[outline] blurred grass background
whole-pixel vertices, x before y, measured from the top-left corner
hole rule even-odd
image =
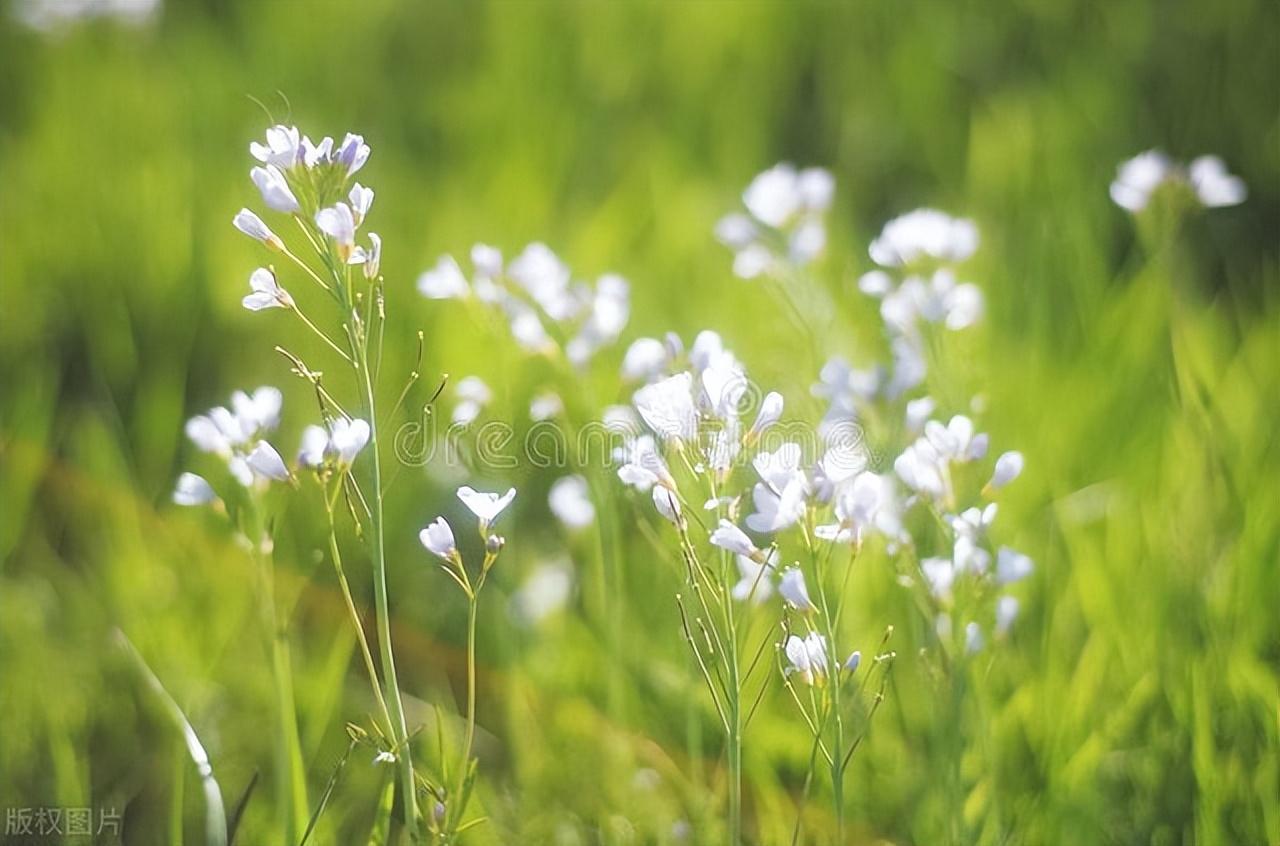
[[[171,2],[146,26],[94,20],[42,34],[0,15],[0,805],[118,807],[129,844],[173,841],[171,807],[186,796],[188,837],[199,832],[199,790],[178,738],[109,640],[113,626],[126,631],[197,727],[230,804],[270,762],[270,664],[254,614],[252,567],[215,521],[168,505],[173,478],[194,459],[181,425],[237,388],[276,383],[286,390],[283,452],[312,415],[310,397],[271,349],[275,342],[322,355],[294,326],[240,309],[247,274],[263,256],[229,224],[240,205],[258,206],[246,147],[270,122],[255,101],[314,136],[361,131],[374,149],[361,180],[379,193],[370,226],[383,235],[392,308],[386,373],[408,372],[415,328],[427,332],[426,374],[481,374],[497,391],[493,418],[521,419],[540,372],[497,330],[413,292],[417,272],[480,239],[513,252],[542,238],[584,277],[617,270],[633,283],[632,336],[717,328],[764,385],[803,409],[819,365],[765,287],[738,282],[709,230],[754,173],[780,160],[831,167],[839,183],[823,277],[840,309],[809,315],[821,350],[866,356],[877,348],[871,309],[854,287],[870,239],[887,218],[926,203],[977,219],[984,244],[970,268],[990,306],[982,327],[952,339],[929,387],[953,411],[981,392],[995,444],[1025,451],[1029,470],[1002,503],[1003,538],[1038,561],[1015,633],[952,709],[912,657],[913,611],[884,567],[865,561],[856,578],[855,625],[867,650],[889,622],[901,630],[895,686],[852,775],[853,843],[950,843],[959,789],[968,840],[985,843],[1280,843],[1280,232],[1280,6],[1266,0],[1219,2],[555,3]],[[520,487],[496,588],[482,609],[482,804],[492,819],[475,842],[644,843],[709,842],[718,835],[718,739],[673,623],[674,571],[631,525],[640,513],[619,493],[614,587],[626,600],[622,654],[609,654],[591,612],[591,537],[566,540],[544,506],[548,474],[526,465],[479,481]],[[300,718],[313,799],[347,744],[341,726],[370,709],[323,544],[318,508],[304,497],[290,506],[277,558],[292,617]],[[389,497],[391,575],[401,679],[419,723],[458,698],[465,604],[426,561],[415,531],[438,513],[455,514],[456,472],[407,470]],[[1250,185],[1247,203],[1190,220],[1175,244],[1146,241],[1106,194],[1116,163],[1154,145],[1183,158],[1213,151]],[[747,801],[753,839],[788,843],[809,740],[781,695],[747,735]],[[569,611],[530,631],[511,621],[505,598],[535,566],[567,552],[582,577]],[[362,759],[351,764],[320,835],[330,843],[356,842],[372,820],[378,774]],[[266,778],[249,804],[242,843],[261,843],[273,802]],[[591,381],[599,395],[614,390],[617,353],[599,362]],[[368,605],[367,564],[351,544],[353,586]],[[827,843],[819,800],[808,835]]]

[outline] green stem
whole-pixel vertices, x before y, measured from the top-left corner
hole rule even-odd
[[[387,589],[381,464],[374,392],[366,347],[357,341],[355,327],[350,327],[352,358],[363,394],[363,402],[370,429],[371,476],[370,531],[372,551],[377,633],[383,671],[385,694],[397,755],[406,828],[412,842],[418,838],[418,824],[416,802],[416,787],[406,724],[392,649],[389,606]]]

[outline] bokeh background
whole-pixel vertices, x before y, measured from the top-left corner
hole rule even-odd
[[[1016,631],[953,709],[912,656],[913,608],[871,563],[857,574],[854,630],[869,650],[887,623],[899,627],[901,661],[888,700],[851,775],[852,843],[1264,844],[1280,841],[1280,5],[1264,0],[1139,2],[431,3],[223,0],[168,2],[138,20],[37,15],[59,3],[8,2],[0,21],[0,806],[112,806],[123,814],[125,843],[198,841],[203,805],[180,739],[114,644],[112,629],[125,631],[200,732],[231,805],[272,762],[270,661],[255,614],[253,567],[216,520],[169,504],[174,476],[196,460],[181,425],[237,388],[274,383],[286,390],[283,446],[312,418],[312,401],[272,346],[323,354],[297,327],[238,305],[260,251],[229,224],[241,205],[257,206],[246,145],[277,119],[317,136],[359,131],[374,149],[361,180],[378,191],[371,226],[383,235],[391,298],[386,373],[407,373],[423,329],[426,376],[481,374],[497,393],[488,417],[521,421],[546,369],[521,355],[501,328],[415,294],[413,280],[442,253],[544,240],[584,277],[615,270],[632,282],[631,337],[716,328],[762,383],[814,413],[815,350],[858,356],[875,347],[874,308],[855,290],[868,242],[887,218],[925,204],[975,218],[984,244],[968,271],[988,297],[987,321],[951,342],[930,389],[953,409],[982,394],[994,442],[1026,453],[1029,470],[1001,504],[1006,540],[1037,559]],[[481,615],[481,802],[491,821],[473,832],[474,843],[703,843],[721,836],[719,739],[673,621],[677,573],[633,523],[652,519],[620,492],[609,508],[609,586],[626,610],[615,649],[600,626],[595,534],[566,536],[545,507],[552,474],[524,464],[509,470],[405,469],[389,495],[392,592],[401,679],[419,723],[460,702],[465,604],[417,545],[416,530],[437,514],[459,515],[451,490],[462,479],[521,490],[505,527],[509,545]],[[278,544],[281,592],[288,601],[304,753],[314,797],[347,745],[343,725],[371,708],[324,545],[318,505],[303,495],[289,506]],[[781,160],[831,168],[838,181],[829,252],[817,275],[837,310],[812,311],[803,338],[766,287],[739,282],[710,231],[753,174]],[[1171,242],[1147,237],[1106,195],[1117,162],[1156,145],[1181,158],[1217,152],[1251,189],[1247,203],[1189,219]],[[781,694],[752,726],[746,750],[748,833],[759,843],[789,843],[808,735]],[[365,842],[381,775],[362,759],[349,765],[319,834],[322,843]],[[577,576],[567,608],[534,626],[513,615],[511,598],[533,570],[559,560]],[[248,802],[241,843],[266,843],[274,799],[266,777]],[[585,378],[596,395],[617,400],[618,347]],[[356,598],[369,607],[368,561],[349,543]],[[831,842],[819,800],[805,830],[813,842]]]

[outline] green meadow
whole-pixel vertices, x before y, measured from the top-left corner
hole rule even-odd
[[[267,213],[250,177],[250,144],[277,122],[316,137],[358,132],[373,150],[357,179],[377,192],[366,226],[380,234],[385,317],[377,371],[389,630],[415,766],[454,781],[468,707],[468,601],[417,534],[443,514],[475,576],[482,545],[456,488],[518,493],[495,527],[506,540],[475,606],[475,777],[463,832],[433,841],[473,844],[719,844],[735,839],[730,784],[740,770],[741,842],[759,844],[1280,845],[1280,6],[1265,0],[1138,2],[472,2],[170,0],[140,23],[107,16],[32,27],[22,17],[34,3],[0,3],[0,803],[13,825],[20,811],[90,808],[94,835],[6,830],[1,843],[223,844],[184,724],[205,750],[234,843],[255,844],[308,844],[405,843],[396,773],[347,724],[369,733],[379,711],[333,561],[323,491],[302,474],[265,494],[275,562],[266,573],[221,513],[171,501],[178,473],[220,471],[184,434],[184,424],[242,389],[277,385],[285,397],[275,444],[291,468],[304,427],[318,421],[316,391],[275,347],[300,357],[354,404],[358,385],[343,360],[286,310],[245,311],[248,274],[267,263],[322,329],[341,339],[342,316],[297,267],[232,228],[237,209],[252,207],[297,248],[299,229]],[[992,542],[1030,555],[1035,570],[1011,588],[1021,613],[975,654],[952,653],[911,586],[921,583],[880,537],[839,559],[840,645],[863,652],[849,732],[862,734],[837,795],[784,672],[782,601],[738,604],[743,642],[764,647],[736,765],[674,598],[690,596],[678,533],[599,451],[546,458],[530,446],[530,401],[552,389],[563,399],[567,440],[636,390],[618,371],[635,338],[717,331],[757,384],[786,398],[786,418],[818,423],[827,405],[810,390],[831,355],[862,365],[890,359],[876,301],[859,290],[871,243],[888,220],[925,206],[974,221],[981,241],[959,274],[980,288],[986,309],[973,327],[931,335],[923,394],[991,434],[991,457],[966,482],[977,494],[997,453],[1020,450],[1026,470],[1001,492]],[[582,368],[523,348],[494,308],[419,294],[418,276],[451,253],[470,277],[472,244],[494,244],[509,259],[540,240],[585,281],[616,272],[631,286],[627,325]],[[827,168],[835,179],[824,252],[800,273],[743,281],[713,230],[755,175],[780,162]],[[1213,153],[1249,188],[1244,203],[1208,209],[1168,190],[1135,215],[1108,196],[1119,164],[1152,147],[1182,162]],[[350,494],[338,498],[336,536],[354,604],[381,672],[370,521]],[[463,377],[479,376],[493,393],[471,428],[425,457],[405,425],[447,426]],[[571,530],[548,507],[552,483],[569,472],[588,479],[595,519]],[[296,761],[281,760],[281,647],[296,720]],[[898,441],[868,422],[871,467],[892,476]],[[684,504],[700,552],[716,522],[701,495]],[[800,537],[778,534],[783,559],[804,559]],[[351,471],[370,494],[368,450]]]

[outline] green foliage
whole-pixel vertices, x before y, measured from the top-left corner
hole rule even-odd
[[[926,204],[976,218],[984,243],[969,269],[989,303],[985,323],[945,342],[929,388],[945,408],[960,410],[981,393],[994,442],[1023,450],[1029,470],[1001,501],[1005,539],[1038,561],[1014,632],[944,690],[917,653],[927,626],[877,554],[864,555],[852,577],[851,634],[866,651],[892,623],[899,656],[884,706],[845,778],[851,843],[1280,843],[1280,441],[1275,431],[1280,393],[1280,91],[1274,84],[1279,7],[1269,2],[762,3],[171,2],[153,27],[95,21],[46,36],[0,16],[0,804],[126,809],[126,842],[164,842],[179,789],[186,843],[201,842],[206,824],[201,778],[173,779],[181,739],[167,710],[204,744],[228,806],[274,764],[272,657],[257,617],[256,565],[213,517],[168,505],[173,478],[194,459],[181,425],[235,388],[275,383],[287,391],[281,444],[292,447],[315,404],[271,347],[277,339],[319,361],[326,352],[303,328],[241,310],[246,278],[263,256],[229,221],[254,196],[247,145],[274,117],[318,135],[361,131],[374,149],[361,180],[379,191],[371,226],[383,235],[390,307],[384,374],[408,374],[423,329],[426,396],[442,374],[481,374],[497,391],[491,417],[519,421],[547,367],[523,358],[501,328],[415,294],[412,280],[441,253],[544,239],[584,276],[617,270],[633,283],[630,337],[717,328],[762,385],[778,386],[805,414],[821,355],[878,353],[856,277],[869,266],[864,247],[887,217]],[[715,720],[678,631],[679,561],[652,540],[646,503],[612,489],[601,535],[564,536],[544,506],[549,473],[525,463],[497,477],[522,491],[502,527],[509,542],[479,612],[477,771],[467,843],[638,843],[713,842],[724,836],[724,756]],[[323,510],[305,494],[291,505],[276,542],[277,604],[288,613],[294,692],[309,796],[329,801],[309,843],[379,842],[392,821],[392,773],[343,730],[376,712],[328,553]],[[467,605],[418,546],[417,529],[451,508],[457,479],[437,463],[396,472],[387,501],[387,554],[400,681],[418,761],[455,760],[463,734]],[[795,292],[810,338],[796,330],[768,286],[737,281],[710,228],[753,174],[781,159],[832,168],[839,186],[820,290]],[[1245,205],[1191,217],[1175,232],[1139,227],[1106,196],[1116,162],[1154,145],[1182,158],[1217,152],[1251,187]],[[745,834],[760,843],[789,843],[811,742],[778,690],[753,722],[743,752]],[[579,587],[567,611],[530,630],[511,620],[509,597],[536,565],[569,551]],[[262,777],[244,812],[236,842],[266,843],[282,800]],[[161,709],[109,635],[120,628],[174,700]],[[373,607],[370,561],[343,536],[357,606]],[[577,386],[602,401],[620,400],[613,353]],[[827,843],[835,820],[812,800],[804,832]],[[394,404],[400,376],[384,379],[383,407]]]

